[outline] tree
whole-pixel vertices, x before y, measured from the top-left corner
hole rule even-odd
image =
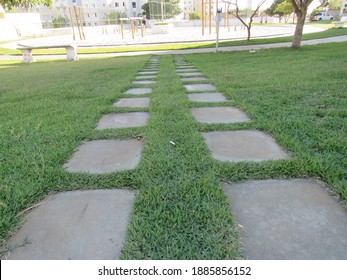
[[[303,31],[304,26],[307,13],[308,7],[312,2],[314,0],[290,0],[291,3],[293,7],[295,13],[297,17],[297,21],[293,39],[292,44],[292,48],[299,48],[301,44],[302,37]]]
[[[59,16],[59,17],[52,19],[53,28],[58,28],[65,27],[69,26],[69,19],[66,17]]]
[[[260,0],[256,8],[253,12],[249,18],[249,22],[241,16],[241,11],[239,8],[238,4],[238,0],[235,0],[235,3],[227,2],[230,5],[235,5],[235,10],[231,10],[230,13],[238,19],[247,29],[247,39],[249,42],[251,35],[251,29],[253,18],[259,10],[262,5],[267,1],[265,0]]]
[[[126,15],[127,14],[123,13],[117,11],[114,11],[110,12],[106,14],[105,15],[103,19],[104,19],[106,25],[107,24],[117,24],[117,23],[121,17],[126,17]]]
[[[0,0],[0,5],[5,9],[11,10],[13,8],[19,6],[26,8],[32,7],[40,4],[44,4],[46,6],[51,7],[52,3],[52,0]]]
[[[269,8],[265,10],[265,13],[270,16],[279,15],[280,17],[283,15],[278,14],[276,11],[277,8],[279,4],[285,1],[286,0],[275,0],[270,6]]]
[[[181,10],[179,6],[180,2],[180,0],[151,0],[147,3],[149,3],[149,8],[150,18],[153,19],[163,19],[161,20],[172,18],[177,15],[181,13]]]
[[[282,14],[282,15],[285,19],[286,24],[287,23],[290,15],[293,11],[293,9],[292,5],[289,0],[284,0],[284,1],[278,4],[274,12],[277,14]]]
[[[201,19],[201,15],[200,14],[196,12],[193,12],[189,14],[189,20],[196,20]]]
[[[150,19],[150,9],[149,2],[146,3],[141,6],[141,7],[143,11],[142,13],[143,15],[144,17],[145,15],[146,19]]]

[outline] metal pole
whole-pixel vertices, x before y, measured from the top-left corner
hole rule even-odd
[[[213,33],[212,32],[212,0],[209,0],[209,34]]]
[[[217,14],[216,19],[216,52],[218,52],[218,48],[219,34],[219,14]]]
[[[202,35],[204,35],[205,24],[204,20],[205,22],[205,8],[204,1],[206,0],[201,0],[202,2]]]

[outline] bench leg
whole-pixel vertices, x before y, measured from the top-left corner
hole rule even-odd
[[[67,57],[67,61],[73,61],[78,59],[77,54],[77,49],[78,48],[74,47],[70,46],[72,47],[66,47]]]
[[[23,58],[22,63],[28,63],[35,62],[35,60],[33,56],[32,55],[32,50],[30,49],[23,49],[25,50],[21,50],[23,55]]]

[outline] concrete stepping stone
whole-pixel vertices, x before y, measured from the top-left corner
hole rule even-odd
[[[192,108],[191,110],[193,115],[197,121],[197,122],[204,123],[228,123],[245,122],[250,121],[249,117],[242,111],[234,107],[205,107],[203,108]]]
[[[113,104],[116,107],[135,107],[144,108],[148,107],[150,102],[150,98],[122,98]]]
[[[121,250],[125,241],[133,203],[135,199],[135,192],[126,190],[117,190],[99,190],[75,191],[60,193],[49,197],[42,202],[43,203],[30,212],[25,218],[25,223],[17,233],[10,239],[7,245],[11,247],[16,248],[8,254],[7,258],[15,260],[114,260],[120,257]],[[31,243],[17,248],[16,247],[22,244],[26,240]]]
[[[137,127],[146,125],[149,117],[149,114],[145,112],[135,112],[131,113],[109,114],[102,116],[97,125],[96,129],[99,130],[113,128]]]
[[[152,89],[150,88],[132,88],[128,90],[124,93],[126,94],[139,95],[145,94],[149,94],[152,93]]]
[[[153,75],[158,73],[158,71],[154,71],[150,70],[152,71],[142,71],[137,74],[141,75]]]
[[[181,78],[181,81],[186,82],[202,81],[205,81],[209,80],[205,77],[184,77],[186,78]]]
[[[312,260],[347,260],[347,210],[338,202],[336,198],[329,194],[322,183],[311,180],[297,179],[293,180],[275,180],[251,181],[229,185],[225,184],[224,189],[230,201],[230,209],[240,227],[241,241],[245,245],[244,254],[246,259],[267,260],[273,259],[280,260],[297,260],[301,259]]]
[[[77,150],[69,161],[62,166],[70,172],[85,172],[95,174],[100,174],[132,169],[136,168],[140,160],[141,153],[143,146],[143,142],[136,139],[131,139],[129,140],[97,140],[83,143]]]
[[[192,67],[189,68],[177,69],[176,68],[176,72],[179,73],[192,72],[196,72],[197,70],[196,68]]]
[[[189,101],[190,100],[196,102],[219,102],[228,101],[222,93],[194,93],[192,94],[188,94]]]
[[[136,80],[131,83],[135,84],[139,84],[144,85],[155,84],[156,82],[157,81],[149,80]]]
[[[240,131],[219,131],[202,133],[208,146],[212,153],[212,157],[217,160],[234,162],[251,161],[258,162],[268,160],[275,160],[288,158],[288,155],[277,145],[272,137],[260,131],[249,131],[244,130]]]
[[[189,64],[190,65],[176,65],[176,70],[179,69],[195,69],[195,67]]]
[[[182,73],[178,73],[179,76],[184,77],[198,76],[202,76],[202,73],[200,72],[186,72]]]
[[[187,85],[184,85],[184,87],[185,87],[187,91],[212,91],[216,90],[216,87],[214,85],[210,84],[191,84]]]
[[[141,75],[143,76],[139,75],[141,76],[136,76],[136,78],[134,79],[139,80],[146,79],[144,80],[149,79],[154,79],[158,76],[154,75]]]

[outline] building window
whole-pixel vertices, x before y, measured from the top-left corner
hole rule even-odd
[[[125,7],[125,2],[122,3],[123,7]]]
[[[132,2],[132,8],[134,8],[135,10],[136,6],[136,2]]]
[[[87,17],[90,18],[90,14],[88,12]]]
[[[95,18],[97,18],[97,13],[94,13]]]
[[[115,2],[114,5],[115,3],[115,7],[119,7],[119,3]]]

